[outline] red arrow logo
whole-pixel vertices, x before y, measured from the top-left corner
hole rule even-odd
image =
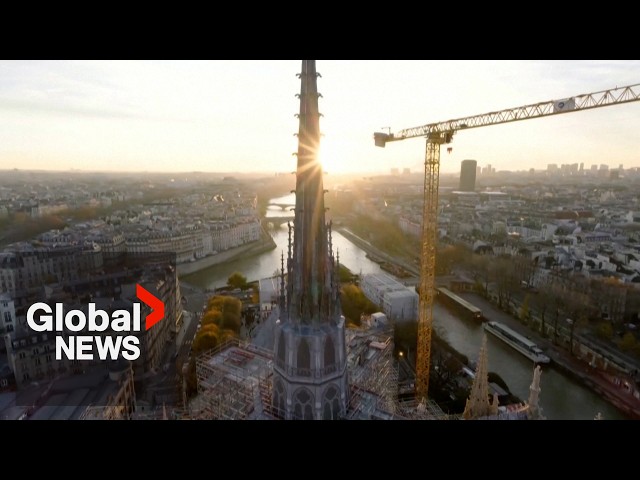
[[[136,294],[138,298],[154,310],[145,318],[145,329],[148,330],[164,317],[165,306],[164,302],[159,299],[140,285],[136,283]]]

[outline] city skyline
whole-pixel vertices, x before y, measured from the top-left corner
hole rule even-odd
[[[299,61],[2,61],[0,69],[0,169],[91,170],[179,172],[284,172],[295,168],[297,98],[293,94],[298,83]],[[328,173],[387,172],[392,168],[421,170],[424,151],[423,141],[400,142],[384,150],[374,148],[372,133],[388,126],[393,131],[428,123],[638,83],[638,61],[319,61],[319,91],[327,97],[320,99],[323,167]],[[461,132],[453,140],[451,154],[442,153],[442,173],[458,173],[461,160],[472,158],[482,166],[490,164],[497,170],[546,169],[547,164],[577,163],[632,167],[640,166],[639,143],[635,140],[640,124],[640,110],[633,104],[569,115]]]

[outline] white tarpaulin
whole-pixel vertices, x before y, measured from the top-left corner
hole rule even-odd
[[[571,98],[569,98],[560,100],[554,102],[554,113],[563,112],[573,110],[575,109],[575,99]]]

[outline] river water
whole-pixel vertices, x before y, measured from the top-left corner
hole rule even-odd
[[[284,224],[270,232],[277,246],[275,249],[253,257],[239,259],[194,273],[184,279],[190,283],[205,288],[213,288],[225,286],[229,276],[235,272],[240,272],[250,281],[272,276],[276,270],[280,271],[281,261],[281,256],[284,252],[286,262],[288,240],[288,227]],[[334,231],[332,235],[333,250],[339,254],[340,263],[346,266],[355,274],[379,273],[383,271],[379,265],[366,258],[366,253],[348,240],[338,232]],[[293,217],[293,213],[287,209],[283,210],[279,207],[268,207],[266,217]],[[294,194],[272,199],[274,203],[288,203],[292,204],[295,200]]]
[[[551,368],[545,368],[541,377],[540,403],[543,415],[549,419],[580,419],[591,420],[599,411],[605,419],[625,419],[626,417],[614,407],[594,393],[572,379]],[[281,253],[287,253],[288,229],[285,225],[270,232],[278,248],[250,258],[243,258],[205,269],[185,277],[185,281],[203,288],[215,288],[224,286],[228,277],[235,272],[240,272],[251,281],[271,276],[280,268]],[[533,373],[533,364],[527,359],[493,336],[488,334],[488,346],[489,368],[503,378],[513,393],[523,400],[527,400]],[[451,345],[473,361],[477,360],[482,338],[483,329],[480,324],[458,318],[450,311],[436,303],[434,307],[434,327],[442,337],[446,338]],[[382,272],[379,265],[366,258],[366,253],[337,232],[333,232],[333,248],[338,250],[341,262],[354,273],[361,274]],[[267,216],[279,217],[293,215],[289,210],[284,211],[279,207],[269,207]],[[292,202],[293,194],[273,200],[278,203]]]
[[[552,367],[543,368],[541,377],[539,402],[542,409],[542,415],[549,419],[563,419],[567,420],[580,419],[592,419],[599,411],[605,419],[626,419],[626,416],[596,394]],[[533,363],[509,346],[492,335],[487,334],[487,342],[489,370],[498,373],[506,382],[511,392],[526,402],[533,374]],[[473,361],[477,360],[484,330],[481,324],[469,320],[458,318],[451,311],[436,303],[434,307],[434,327],[439,334],[448,340],[450,344]]]

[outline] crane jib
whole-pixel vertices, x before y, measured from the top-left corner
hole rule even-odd
[[[375,132],[374,137],[376,146],[384,147],[387,142],[395,141],[418,137],[424,137],[430,134],[448,132],[452,134],[459,130],[500,124],[590,109],[632,102],[640,100],[640,83],[607,90],[575,96],[558,100],[553,100],[476,115],[438,122],[401,130],[395,133]]]

